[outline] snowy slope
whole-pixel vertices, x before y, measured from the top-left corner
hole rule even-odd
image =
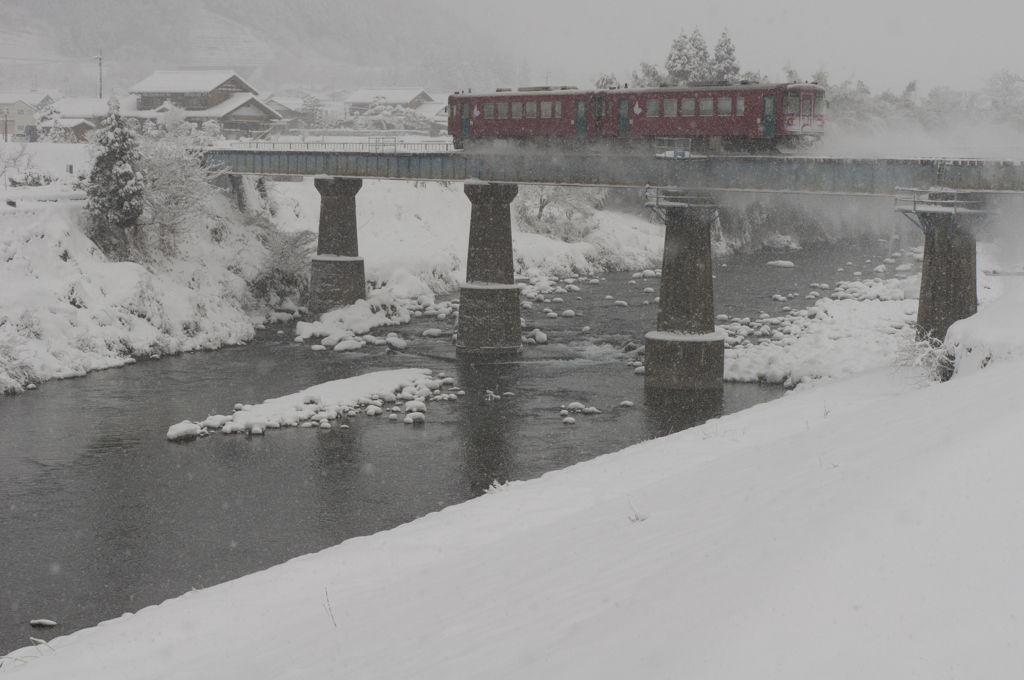
[[[457,282],[463,281],[468,242],[471,205],[460,182],[444,183],[365,180],[356,198],[359,250],[365,261],[367,278],[372,281],[388,281],[400,271],[406,271],[422,279],[438,292],[453,290]],[[610,211],[597,211],[594,218],[599,226],[581,242],[571,243],[520,231],[513,210],[513,243],[517,274],[576,275],[612,269],[642,269],[660,264],[664,228],[634,216]],[[272,183],[271,193],[277,204],[276,222],[285,230],[304,229],[314,231],[318,229],[320,198],[311,181]]]
[[[2,668],[14,677],[232,677],[619,678],[1013,677],[1024,662],[1021,573],[1024,561],[1018,530],[1024,520],[1018,485],[1024,471],[1018,444],[1024,432],[1017,393],[1024,376],[1024,362],[1016,356],[1003,359],[998,370],[982,370],[923,388],[913,376],[885,371],[800,392],[672,436],[648,442],[443,510],[396,529],[363,538],[70,635],[11,653]],[[1021,333],[1019,299],[1007,296],[1000,316],[1018,318],[1014,331]]]

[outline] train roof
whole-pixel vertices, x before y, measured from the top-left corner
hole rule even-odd
[[[642,88],[632,88],[596,89],[582,90],[578,88],[561,86],[520,88],[516,91],[504,90],[477,93],[465,92],[455,93],[451,96],[481,98],[490,98],[561,95],[571,96],[578,93],[597,94],[611,94],[624,92],[631,94],[646,94],[674,92],[743,91],[755,91],[781,89],[810,89],[824,92],[825,88],[817,83],[745,83],[730,85],[704,85],[700,84]]]

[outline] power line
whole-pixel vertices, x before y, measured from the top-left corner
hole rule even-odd
[[[32,64],[51,64],[74,63],[92,63],[95,58],[83,58],[62,60],[21,58],[0,56],[0,61],[11,61],[24,62]]]

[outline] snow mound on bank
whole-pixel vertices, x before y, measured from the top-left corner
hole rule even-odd
[[[844,378],[889,365],[895,357],[900,346],[913,340],[917,307],[915,300],[833,300],[819,299],[812,308],[793,312],[787,315],[744,324],[738,322],[718,327],[727,333],[724,376],[727,381],[781,383],[788,387],[806,386],[816,381]]]
[[[951,325],[946,334],[945,345],[952,349],[955,359],[955,375],[973,374],[991,363],[1003,363],[1024,354],[1024,282],[1016,281],[1006,292],[971,317],[958,321]]]
[[[254,305],[244,277],[255,272],[265,251],[253,234],[229,224],[220,243],[185,244],[190,259],[172,259],[146,267],[130,262],[109,262],[80,229],[83,201],[33,204],[22,200],[16,209],[0,205],[0,392],[19,392],[29,382],[85,375],[89,371],[125,365],[136,357],[203,349],[243,343],[253,337],[253,325],[245,309]],[[211,221],[227,222],[229,213],[226,197]]]

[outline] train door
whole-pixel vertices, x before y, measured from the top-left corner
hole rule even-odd
[[[813,130],[814,92],[801,92],[800,111],[800,129],[802,134],[810,134]]]
[[[575,133],[577,138],[585,138],[587,130],[586,111],[586,100],[576,100]]]
[[[470,116],[471,104],[467,103],[463,103],[461,106],[461,135],[464,139],[469,138],[470,130]]]
[[[629,100],[625,98],[619,100],[619,107],[618,136],[621,138],[625,138],[629,136]]]
[[[764,110],[762,120],[762,138],[772,138],[775,136],[776,122],[775,105],[776,101],[775,94],[764,96]]]

